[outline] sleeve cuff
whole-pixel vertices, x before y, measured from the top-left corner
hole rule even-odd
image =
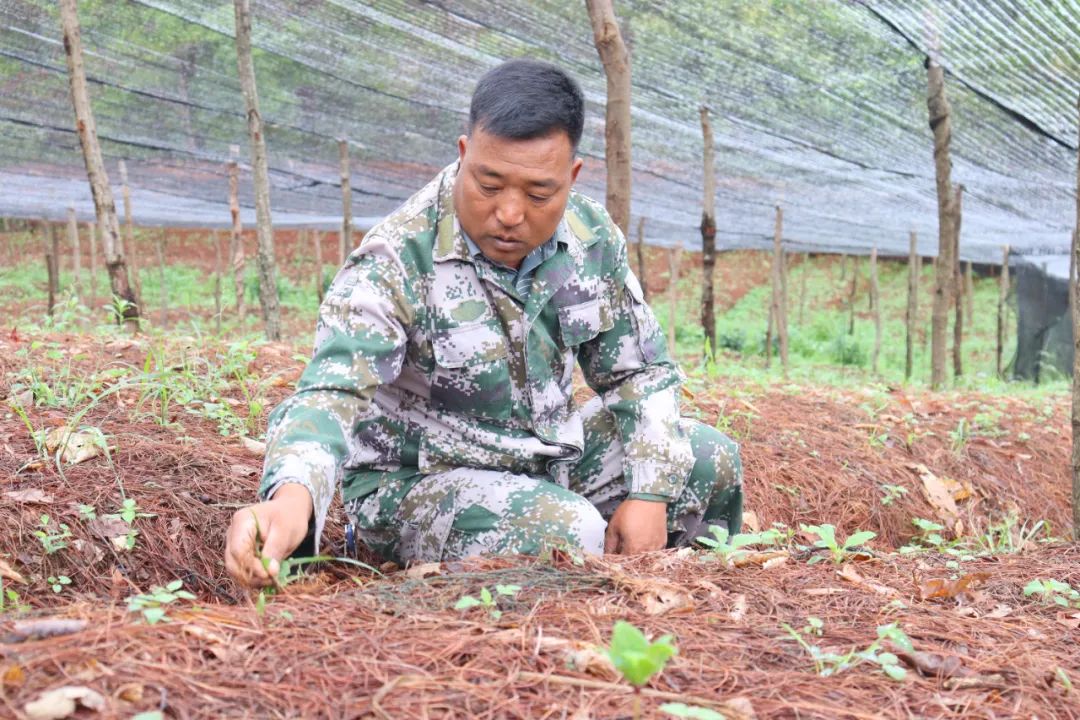
[[[301,547],[311,539],[313,546],[313,554],[318,556],[322,533],[329,510],[328,503],[318,502],[319,494],[315,492],[313,485],[308,479],[296,477],[278,477],[266,484],[259,494],[262,500],[270,500],[281,486],[288,484],[297,484],[306,488],[313,500],[313,509],[312,518],[309,523],[308,533],[306,539],[301,543]]]
[[[630,493],[626,499],[650,501],[653,502],[669,503],[674,499],[669,497],[650,493]]]

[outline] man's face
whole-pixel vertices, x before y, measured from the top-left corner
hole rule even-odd
[[[489,259],[517,269],[531,251],[546,242],[554,233],[563,215],[570,191],[582,164],[581,158],[575,158],[568,135],[561,131],[529,140],[503,139],[476,126],[470,136],[461,136],[458,141],[460,164],[453,191],[455,209],[460,226]]]

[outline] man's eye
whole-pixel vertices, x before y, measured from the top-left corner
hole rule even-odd
[[[550,200],[550,196],[529,195],[530,199],[534,202],[540,204]]]
[[[493,186],[483,185],[481,183],[480,187],[481,191],[485,193],[490,195],[496,193],[498,190],[498,188]]]

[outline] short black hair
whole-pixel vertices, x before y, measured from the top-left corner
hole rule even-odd
[[[496,136],[507,139],[524,140],[542,137],[559,130],[566,132],[575,151],[581,138],[584,122],[584,98],[578,83],[562,70],[550,63],[529,59],[517,59],[503,63],[487,72],[478,82],[471,101],[468,126],[468,133],[479,127]]]

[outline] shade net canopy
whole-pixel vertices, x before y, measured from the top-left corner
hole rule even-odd
[[[633,63],[633,228],[643,216],[647,243],[698,247],[703,180],[699,105],[711,107],[716,149],[718,246],[722,249],[763,247],[771,243],[775,204],[784,207],[784,238],[794,250],[907,255],[909,231],[916,231],[922,255],[937,254],[937,209],[924,61],[930,53],[944,66],[952,116],[953,182],[965,184],[961,257],[996,264],[1005,243],[1026,256],[1065,252],[1075,220],[1077,100],[1080,79],[1080,5],[1074,0],[745,0],[733,2],[630,0],[615,4]],[[442,0],[426,3],[397,0],[253,0],[255,65],[271,169],[272,207],[276,225],[337,226],[341,212],[337,138],[350,143],[353,207],[362,227],[389,212],[456,156],[455,138],[464,130],[471,90],[482,73],[506,59],[525,56],[553,61],[578,78],[588,98],[580,190],[603,199],[605,80],[583,1]],[[237,74],[232,3],[219,0],[84,0],[79,7],[90,94],[111,182],[118,185],[117,161],[127,162],[137,224],[224,227],[229,223],[226,164],[239,147],[243,220],[254,222],[246,126]],[[88,220],[93,210],[71,109],[58,10],[53,0],[0,0],[0,216],[61,218],[70,205]]]

